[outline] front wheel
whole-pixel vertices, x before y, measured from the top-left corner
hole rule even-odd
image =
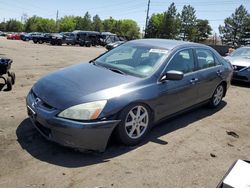
[[[129,106],[123,110],[120,116],[121,122],[118,126],[116,130],[116,135],[120,142],[126,145],[135,145],[141,142],[146,136],[149,131],[151,122],[151,114],[149,108],[142,104],[136,104],[138,105],[133,105]]]
[[[215,90],[213,95],[211,99],[210,100],[210,106],[214,108],[220,105],[221,102],[225,91],[225,87],[221,84],[218,86],[217,86],[216,90]]]

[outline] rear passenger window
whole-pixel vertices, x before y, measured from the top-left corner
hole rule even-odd
[[[210,50],[202,49],[196,49],[196,53],[198,61],[198,68],[200,69],[204,69],[215,66],[216,65],[214,57],[211,51]]]
[[[194,62],[192,50],[184,50],[175,54],[171,61],[169,63],[167,67],[166,71],[174,70],[183,72],[184,74],[186,73],[193,72],[194,70]]]

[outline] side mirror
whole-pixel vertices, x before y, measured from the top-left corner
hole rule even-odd
[[[161,81],[170,80],[177,80],[175,81],[179,80],[182,80],[184,76],[184,73],[180,71],[171,70],[169,71],[164,75],[162,76]]]

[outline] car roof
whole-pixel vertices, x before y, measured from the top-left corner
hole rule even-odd
[[[201,44],[195,43],[184,41],[177,40],[161,39],[139,39],[137,40],[129,41],[129,43],[133,43],[135,44],[149,46],[153,46],[166,49],[171,50],[175,48],[182,47],[208,47],[208,46]]]

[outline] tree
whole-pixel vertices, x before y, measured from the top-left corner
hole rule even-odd
[[[161,36],[161,32],[162,34],[161,30],[164,17],[165,16],[161,13],[157,13],[159,14],[153,14],[150,18],[148,24],[148,25],[145,31],[146,31],[145,34],[145,38],[160,38]]]
[[[181,38],[184,40],[194,41],[195,39],[196,28],[195,30],[196,23],[196,19],[195,10],[192,6],[188,5],[188,6],[185,5],[182,10],[181,15]]]
[[[91,15],[87,12],[86,12],[82,20],[81,26],[83,30],[92,30],[92,26]]]
[[[102,21],[98,15],[96,15],[93,17],[92,28],[95,32],[96,31],[101,32],[103,29],[103,25]]]
[[[37,31],[39,32],[52,33],[57,31],[56,23],[55,20],[51,19],[39,18],[38,20],[37,27]]]
[[[248,23],[249,15],[246,9],[243,5],[240,5],[235,11],[232,15],[224,20],[224,26],[219,26],[219,32],[220,32],[223,43],[236,47],[240,46],[242,38],[243,38],[246,33],[248,27],[249,27]]]
[[[59,28],[60,32],[73,32],[71,31],[75,30],[76,26],[76,20],[74,16],[65,16],[59,20]]]
[[[14,19],[12,19],[6,22],[6,26],[5,27],[6,31],[17,32],[21,32],[23,29],[23,24],[21,22]]]
[[[173,39],[177,39],[179,37],[180,31],[181,22],[180,21],[180,16],[177,12],[176,6],[173,2],[169,7],[167,11],[164,13],[162,25],[161,34],[160,34],[162,38]]]
[[[0,31],[6,31],[6,23],[5,22],[1,22],[0,25]]]
[[[46,19],[41,17],[33,16],[27,20],[25,24],[24,29],[27,32],[55,32],[57,31],[56,26],[55,20],[51,19]]]
[[[196,26],[196,33],[195,42],[201,42],[206,40],[209,36],[209,35],[213,34],[211,33],[212,31],[212,29],[210,25],[209,24],[208,20],[197,19]]]
[[[118,25],[120,29],[120,34],[118,29],[117,27],[117,31],[115,33],[121,36],[125,37],[129,40],[130,40],[134,39],[139,38],[140,33],[140,29],[135,21],[134,21],[130,19],[127,19],[123,20],[117,21],[121,23],[119,24]]]
[[[115,20],[111,17],[108,19],[103,20],[103,27],[104,31],[108,31],[112,32],[115,24]]]

